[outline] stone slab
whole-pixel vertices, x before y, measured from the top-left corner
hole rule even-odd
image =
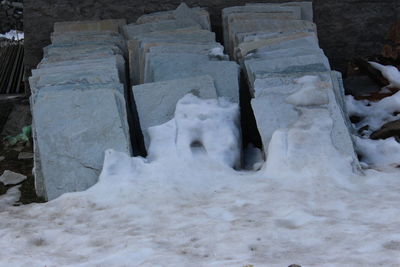
[[[229,30],[231,26],[231,22],[228,21],[228,15],[232,14],[241,13],[277,13],[290,14],[297,19],[301,19],[301,9],[298,7],[283,7],[275,5],[271,5],[269,6],[261,6],[263,7],[255,6],[239,6],[229,7],[222,10],[222,16],[224,40],[224,44],[229,44],[230,37]],[[230,49],[232,47],[227,47]]]
[[[54,32],[61,33],[75,31],[73,32],[86,31],[106,31],[119,32],[121,27],[126,24],[126,19],[108,19],[106,20],[102,20],[80,21],[55,22],[54,26]]]
[[[205,55],[189,54],[177,54],[171,53],[169,54],[149,54],[148,64],[146,64],[145,79],[145,83],[150,82],[164,81],[191,77],[199,75],[210,75],[214,80],[218,97],[224,97],[234,103],[239,103],[239,67],[236,63],[229,61],[210,61],[209,57]]]
[[[247,77],[250,85],[253,84],[256,78],[266,73],[281,73],[304,72],[329,71],[330,67],[328,58],[325,55],[317,53],[319,54],[299,55],[301,56],[284,57],[268,59],[257,59],[245,60],[244,63]]]
[[[130,72],[130,76],[132,84],[139,84],[141,75],[140,71],[140,67],[144,61],[144,54],[148,48],[162,44],[164,45],[168,43],[175,44],[173,43],[188,44],[204,44],[215,43],[215,34],[208,31],[190,28],[186,29],[181,29],[174,31],[156,32],[140,35],[133,39],[128,42],[129,58]]]
[[[86,84],[95,83],[93,84],[106,83],[125,83],[125,68],[124,59],[120,56],[112,56],[114,57],[92,60],[87,60],[80,62],[79,61],[48,63],[41,65],[41,68],[32,71],[32,75],[29,79],[30,84],[32,89],[32,93],[35,93],[41,87],[58,85],[73,84],[81,83]]]
[[[249,19],[245,20],[241,20],[235,21],[229,24],[228,31],[228,38],[230,50],[233,48],[238,46],[241,41],[248,35],[253,34],[257,34],[260,32],[265,33],[269,33],[300,32],[312,32],[316,33],[316,25],[312,22],[300,20],[294,20],[272,19]],[[262,39],[261,35],[258,39]],[[242,36],[238,37],[239,33]]]
[[[139,24],[155,22],[164,20],[177,19],[177,14],[176,10],[169,10],[171,11],[166,11],[156,12],[149,14],[142,15],[142,16],[137,19],[136,23]],[[208,12],[204,9],[196,7],[190,9],[196,14],[197,19],[205,30],[211,30],[211,26],[210,19]]]
[[[269,51],[288,48],[309,46],[311,48],[319,49],[318,39],[315,34],[307,33],[293,33],[295,34],[286,35],[279,37],[269,39],[265,39],[251,42],[241,43],[235,52],[235,57],[240,60],[250,53],[262,53],[265,51]]]
[[[121,116],[125,111],[125,103],[122,95],[115,91],[98,89],[100,90],[74,91],[40,92],[36,98],[33,110],[37,144],[40,155],[40,169],[42,181],[38,182],[43,184],[45,198],[50,201],[64,193],[84,190],[96,183],[101,170],[106,149],[113,149],[130,154],[131,150],[129,135],[122,130],[127,126],[126,116]]]
[[[310,1],[306,1],[302,2],[295,2],[279,3],[275,5],[284,6],[295,6],[300,7],[301,11],[301,19],[311,21],[313,21],[313,3]],[[269,4],[263,3],[246,3],[246,6],[259,6],[261,7],[265,5],[272,5],[274,4],[268,3]]]
[[[126,39],[134,39],[137,35],[144,34],[152,32],[169,31],[177,29],[192,27],[194,28],[201,29],[201,26],[196,23],[196,22],[184,20],[178,20],[167,20],[154,22],[150,23],[140,24],[129,24],[124,27],[124,34]]]
[[[160,82],[150,83],[134,86],[132,89],[140,122],[141,127],[147,149],[150,143],[147,128],[165,123],[174,117],[175,108],[178,101],[187,94],[191,93],[199,97],[206,99],[213,98],[217,98],[217,95],[213,80],[211,76],[206,75],[183,79],[172,80]]]
[[[321,72],[307,73],[307,75],[317,76],[320,80],[317,91],[309,95],[311,99],[317,94],[323,93],[326,96],[327,102],[322,102],[316,105],[303,105],[297,106],[289,102],[287,98],[297,92],[304,90],[304,86],[295,80],[305,76],[305,73],[283,74],[270,74],[269,78],[259,79],[256,80],[256,92],[255,97],[251,102],[252,107],[256,118],[258,128],[262,138],[264,149],[267,149],[272,136],[277,129],[289,127],[298,120],[299,116],[298,108],[312,109],[316,107],[328,110],[333,123],[331,131],[331,136],[332,142],[336,149],[344,156],[351,157],[355,167],[358,163],[350,133],[351,130],[347,126],[345,117],[341,109],[341,105],[337,101],[335,91],[341,89],[335,88],[336,73],[329,72]]]

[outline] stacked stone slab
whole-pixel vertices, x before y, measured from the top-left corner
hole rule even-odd
[[[325,135],[330,135],[331,143],[339,153],[345,157],[349,157],[353,163],[352,167],[358,167],[358,162],[354,150],[344,108],[344,93],[341,75],[331,70],[327,57],[319,47],[316,31],[316,26],[313,22],[312,2],[291,2],[280,4],[262,3],[231,7],[223,10],[222,14],[225,46],[231,57],[239,62],[246,76],[252,98],[251,103],[265,151],[267,152],[273,135],[277,130],[298,127],[300,118],[304,118],[303,114],[313,114],[313,110],[317,113],[322,110],[330,116],[326,120],[332,120],[332,127]]]
[[[190,8],[185,4],[181,4],[176,10],[160,12],[142,16],[135,23],[126,25],[124,29],[125,36],[128,41],[130,76],[134,98],[146,147],[150,145],[147,128],[167,122],[172,119],[176,104],[185,94],[191,93],[203,98],[210,98],[223,97],[234,103],[239,103],[239,65],[229,60],[228,56],[223,53],[224,49],[222,45],[216,42],[214,33],[210,31],[210,21],[208,12],[200,8]]]
[[[51,37],[53,43],[44,49],[44,57],[37,69],[32,71],[32,76],[29,81],[32,89],[31,104],[33,114],[35,161],[35,183],[37,194],[49,200],[53,199],[64,193],[84,190],[96,183],[103,164],[103,154],[106,149],[113,149],[131,154],[131,147],[126,108],[125,95],[127,85],[126,80],[125,59],[127,52],[125,41],[121,33],[121,27],[126,24],[124,20],[103,20],[101,21],[63,22],[54,24],[54,31]]]

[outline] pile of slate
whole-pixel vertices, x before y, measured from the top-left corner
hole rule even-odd
[[[32,76],[29,81],[32,90],[31,103],[33,118],[33,128],[35,156],[35,184],[38,195],[42,196],[49,200],[56,198],[63,193],[84,190],[96,183],[102,167],[104,151],[110,148],[131,154],[131,147],[126,108],[125,95],[127,85],[126,80],[125,59],[127,52],[125,41],[121,33],[125,20],[104,20],[100,21],[63,22],[55,24],[51,39],[53,43],[44,49],[44,57],[37,69],[32,71]]]
[[[210,20],[208,12],[201,8],[190,8],[185,4],[181,4],[176,10],[160,12],[144,15],[138,19],[136,23],[124,26],[124,33],[128,43],[130,73],[133,95],[146,147],[149,148],[149,138],[147,128],[164,123],[172,119],[176,104],[184,95],[191,93],[204,99],[223,97],[234,103],[239,103],[239,65],[229,60],[229,56],[225,55],[223,46],[216,42],[214,33],[210,31]]]
[[[319,47],[316,26],[313,22],[312,2],[291,2],[281,4],[259,3],[225,8],[222,13],[225,46],[231,57],[240,63],[245,73],[252,96],[251,103],[265,151],[267,152],[272,138],[275,132],[280,129],[293,129],[293,127],[307,127],[298,122],[311,114],[317,115],[326,114],[322,119],[333,123],[325,133],[331,140],[332,146],[342,155],[349,158],[353,167],[358,165],[349,129],[349,123],[344,108],[344,91],[340,72],[332,72],[327,58]],[[288,140],[286,149],[288,154],[292,143]],[[299,154],[288,160],[295,161],[299,160]],[[309,119],[307,123],[311,123],[314,119]],[[319,140],[314,140],[317,145]]]

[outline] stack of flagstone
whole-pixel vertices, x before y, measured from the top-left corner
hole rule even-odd
[[[229,61],[228,56],[223,53],[224,47],[215,41],[215,34],[210,31],[210,21],[208,12],[200,8],[190,8],[185,4],[181,4],[176,10],[159,12],[140,17],[136,23],[124,26],[124,32],[128,42],[130,72],[133,94],[146,147],[149,148],[149,139],[147,131],[149,127],[164,123],[172,119],[176,104],[185,94],[191,93],[202,98],[209,98],[224,97],[233,103],[239,103],[239,67],[235,62]]]
[[[287,162],[287,165],[295,166],[297,162],[305,163],[306,159],[295,152],[299,144],[299,129],[311,129],[315,126],[322,131],[316,138],[311,133],[303,140],[306,147],[306,138],[314,138],[314,146],[310,146],[310,162],[317,157],[313,152],[319,153],[325,148],[321,145],[320,151],[316,151],[318,146],[329,139],[332,144],[326,144],[351,161],[353,166],[357,167],[358,162],[354,151],[348,123],[344,109],[344,91],[340,73],[331,71],[329,63],[327,58],[319,47],[316,26],[313,22],[312,2],[291,2],[280,4],[261,3],[225,8],[222,13],[225,46],[230,55],[241,64],[247,79],[252,97],[251,103],[268,161],[273,162]],[[274,152],[279,151],[284,153],[275,153],[280,160],[272,160]],[[325,122],[325,127],[320,128],[319,122]],[[282,144],[280,149],[276,149],[278,143]],[[297,137],[290,133],[297,132]]]
[[[123,20],[103,20],[98,21],[64,22],[55,24],[53,33],[51,37],[52,44],[45,48],[44,57],[37,69],[32,71],[32,76],[29,81],[32,91],[31,102],[33,117],[35,152],[35,176],[37,193],[49,200],[56,198],[63,193],[84,190],[96,183],[102,166],[104,150],[112,148],[127,153],[131,153],[131,147],[126,108],[125,97],[126,85],[125,56],[127,52],[125,41],[120,31],[122,26],[127,23]]]

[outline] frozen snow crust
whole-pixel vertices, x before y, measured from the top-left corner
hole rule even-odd
[[[341,158],[333,158],[337,171],[319,169],[318,161],[301,169],[288,165],[286,169],[277,164],[277,169],[265,168],[258,172],[235,171],[232,167],[237,158],[236,137],[237,106],[221,100],[204,100],[188,95],[178,103],[174,119],[162,125],[151,128],[151,146],[149,158],[132,158],[125,154],[111,150],[106,151],[104,166],[98,183],[87,191],[67,194],[47,203],[18,207],[0,206],[0,266],[182,266],[286,266],[295,263],[305,266],[399,266],[400,238],[398,227],[398,210],[400,182],[398,170],[385,173],[372,170],[366,171],[366,176],[357,176],[347,169]],[[203,129],[219,132],[214,137],[216,150],[209,150],[208,135],[193,135]],[[310,127],[303,127],[296,130],[316,134],[330,123],[324,122]],[[309,145],[296,147],[299,158],[306,157],[309,153]],[[310,173],[304,170],[313,168],[321,171]],[[191,120],[199,120],[196,125]]]

